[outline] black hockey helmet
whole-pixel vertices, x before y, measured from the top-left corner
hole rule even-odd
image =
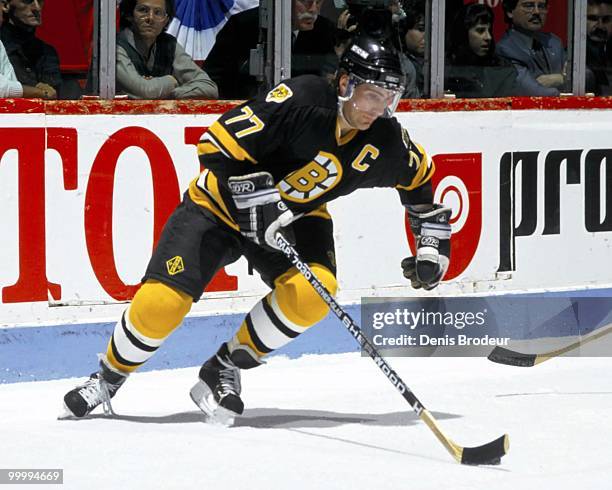
[[[406,76],[402,68],[398,51],[388,42],[362,34],[354,38],[344,51],[341,57],[339,65],[340,70],[356,77],[363,82],[375,84],[389,90],[399,90],[404,91],[406,86]]]
[[[343,103],[348,101],[353,95],[355,87],[363,83],[375,85],[393,93],[392,98],[382,115],[387,118],[392,116],[406,87],[406,76],[402,68],[398,52],[389,42],[373,38],[367,35],[361,34],[354,38],[344,51],[339,61],[338,80],[342,74],[347,74],[349,78],[348,89],[344,96],[339,96],[339,101]]]

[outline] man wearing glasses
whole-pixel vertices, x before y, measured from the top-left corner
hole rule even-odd
[[[598,95],[612,95],[612,87],[609,85],[612,80],[612,0],[588,0],[587,9],[587,90],[595,92]]]
[[[503,6],[506,22],[511,26],[497,45],[497,53],[512,62],[516,68],[518,73],[517,81],[522,95],[533,96],[558,96],[566,84],[565,68],[566,64],[566,54],[561,41],[555,34],[542,32],[547,16],[549,8],[547,0],[503,0]]]
[[[123,0],[120,5],[120,31],[117,37],[117,53],[116,68],[117,92],[126,94],[132,99],[179,99],[190,98],[213,99],[218,98],[217,86],[203,70],[198,67],[175,38],[164,32],[175,11],[174,0]]]

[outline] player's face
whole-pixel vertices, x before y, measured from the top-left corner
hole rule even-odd
[[[546,21],[548,10],[548,0],[518,0],[516,8],[507,14],[512,20],[513,25],[529,31],[540,31],[543,27]]]
[[[11,13],[11,16],[22,24],[29,27],[37,27],[41,25],[42,21],[41,12],[44,4],[44,0],[10,0],[9,5],[9,9]]]
[[[165,0],[137,0],[133,13],[132,24],[132,29],[135,35],[144,40],[154,42],[169,21],[165,6]]]
[[[492,40],[491,29],[491,25],[480,23],[468,30],[468,40],[470,49],[476,56],[483,57],[487,55],[490,49]]]
[[[592,5],[587,5],[587,33],[590,40],[596,43],[602,43],[607,41],[612,35],[612,5],[606,4]]]
[[[293,28],[302,31],[307,31],[312,30],[319,14],[324,0],[293,0]]]
[[[355,87],[351,98],[343,104],[343,114],[349,124],[354,128],[361,130],[365,130],[369,128],[376,119],[384,114],[387,108],[393,104],[395,97],[395,92],[367,83],[362,83]]]

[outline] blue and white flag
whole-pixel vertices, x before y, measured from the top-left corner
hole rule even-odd
[[[230,16],[258,6],[260,0],[176,0],[176,16],[168,27],[167,32],[176,37],[178,41],[191,56],[194,60],[205,60],[215,43],[216,35],[225,24]]]

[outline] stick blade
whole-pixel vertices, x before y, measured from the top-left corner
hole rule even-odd
[[[509,448],[509,436],[506,434],[497,439],[481,446],[475,447],[463,448],[461,459],[461,464],[470,465],[499,465],[502,457],[506,454]]]
[[[531,367],[535,365],[537,354],[526,354],[496,346],[491,352],[488,357],[489,360],[496,363],[521,367]]]

